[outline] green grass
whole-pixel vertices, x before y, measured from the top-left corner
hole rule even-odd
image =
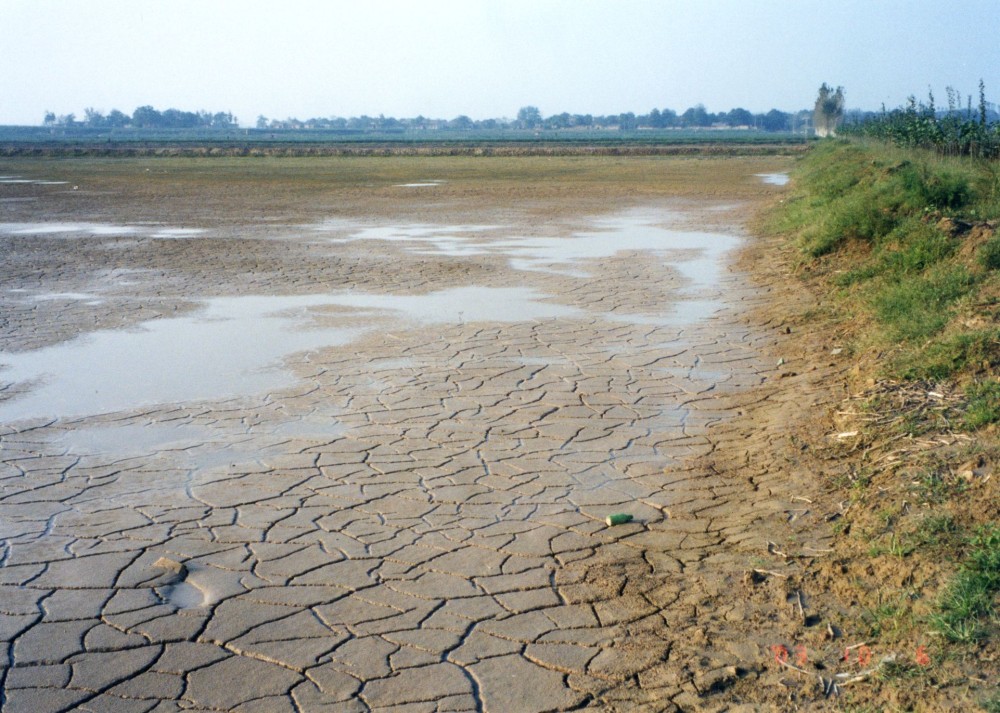
[[[964,422],[967,429],[972,430],[1000,421],[1000,382],[994,381],[988,381],[970,384],[966,389],[966,394],[968,401],[964,418]]]
[[[970,546],[957,575],[947,587],[938,604],[938,611],[931,619],[931,624],[938,633],[953,642],[972,642],[985,636],[990,627],[1000,624],[996,603],[997,596],[1000,591],[1000,526],[991,525],[982,528],[970,542]]]
[[[875,287],[867,298],[877,319],[886,330],[888,338],[893,341],[923,341],[941,332],[953,316],[951,309],[956,300],[966,295],[975,283],[972,275],[962,266],[938,265],[906,278],[888,280]]]
[[[966,247],[969,231],[955,228],[960,222],[975,224],[1000,212],[1000,166],[854,140],[823,141],[799,162],[792,195],[769,217],[768,228],[797,242],[804,263],[831,282],[829,310],[843,320],[872,326],[858,332],[858,343],[850,345],[860,353],[868,349],[880,351],[883,375],[893,379],[981,378],[1000,366],[1000,329],[993,326],[1000,314],[992,314],[989,319],[968,319],[970,314],[996,303],[1000,287],[1000,235]],[[977,423],[988,424],[993,416],[984,415]]]
[[[1000,692],[992,694],[989,698],[983,700],[981,704],[984,709],[987,713],[1000,713]]]
[[[942,335],[924,345],[922,349],[907,351],[900,354],[893,360],[890,370],[905,379],[919,379],[942,380],[983,367],[991,369],[1000,363],[1000,329],[984,329],[964,331],[954,334]]]
[[[889,555],[899,558],[903,558],[913,553],[916,548],[916,544],[906,537],[901,537],[894,533],[889,535],[888,540],[884,538],[880,541],[872,545],[869,549],[870,556],[875,557],[882,555]]]
[[[895,640],[912,625],[912,617],[909,610],[904,601],[904,595],[900,595],[893,601],[882,601],[877,606],[865,609],[862,615],[862,620],[868,627],[868,635],[873,638],[877,638],[891,641]]]
[[[912,219],[936,211],[951,214],[962,211],[976,196],[972,174],[961,168],[942,168],[939,161],[913,161],[897,151],[877,151],[854,143],[827,141],[811,152],[798,178],[807,193],[785,211],[783,230],[798,230],[802,248],[810,257],[818,257],[835,251],[850,240],[876,244],[891,236],[902,226],[912,227]]]
[[[919,526],[911,535],[914,542],[919,546],[941,547],[951,544],[959,532],[959,527],[954,517],[948,514],[927,515]]]
[[[978,254],[978,258],[981,265],[988,270],[995,270],[1000,269],[1000,237],[994,237],[985,242],[979,249]]]

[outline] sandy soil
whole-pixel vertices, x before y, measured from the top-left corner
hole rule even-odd
[[[287,355],[287,376],[263,393],[133,406],[102,415],[1,415],[43,386],[8,378],[0,419],[0,658],[4,710],[478,711],[823,709],[832,705],[815,663],[832,676],[860,668],[841,659],[851,613],[814,576],[829,555],[836,507],[815,470],[831,407],[843,399],[849,368],[826,334],[811,334],[803,316],[814,303],[770,244],[748,237],[746,222],[756,208],[782,193],[755,175],[785,170],[792,160],[780,158],[575,158],[22,161],[0,163],[2,174],[68,182],[60,185],[0,184],[4,226],[0,226],[0,364],[138,328],[148,331],[200,315],[207,304],[245,305],[267,297],[303,331],[328,329],[354,339]],[[562,263],[552,240],[576,241],[617,224],[632,230],[697,230],[698,247],[655,254],[644,248]],[[167,371],[194,377],[211,371],[207,345],[178,364],[148,354],[119,366],[147,380]],[[718,271],[697,262],[724,236],[742,237],[742,254],[727,253]],[[428,297],[428,313],[407,320],[384,305],[420,304]],[[471,288],[460,302],[433,302],[444,291]],[[781,646],[809,676],[777,664]],[[604,517],[620,511],[635,519],[611,528]],[[334,294],[340,301],[287,300]]]

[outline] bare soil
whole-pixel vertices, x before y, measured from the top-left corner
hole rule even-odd
[[[753,215],[783,193],[755,176],[789,169],[788,157],[559,157],[7,159],[0,173],[68,182],[59,186],[0,184],[4,223],[136,224],[207,231],[190,239],[88,233],[0,235],[0,352],[23,353],[92,333],[196,312],[204,297],[357,292],[416,296],[459,285],[528,286],[589,314],[589,319],[416,327],[395,323],[348,346],[321,350],[293,363],[297,384],[259,399],[149,407],[110,416],[0,425],[0,647],[5,711],[99,710],[112,705],[138,710],[684,710],[973,709],[996,676],[996,650],[981,651],[977,661],[941,657],[933,639],[873,632],[869,613],[883,600],[918,590],[926,601],[948,573],[938,562],[869,554],[864,533],[889,505],[845,502],[845,486],[867,464],[900,451],[900,444],[853,440],[845,403],[867,387],[871,365],[842,351],[839,332],[823,319],[822,297],[796,276],[795,257],[779,242],[749,236]],[[517,271],[498,255],[426,254],[382,241],[332,243],[364,225],[496,225],[520,237],[570,236],[611,215],[655,211],[673,227],[742,235],[746,240],[712,296],[721,306],[705,323],[675,327],[609,320],[608,314],[646,315],[686,300],[678,272],[641,254],[606,258],[588,277]],[[235,453],[224,465],[199,463],[206,442],[129,457],[114,453],[73,454],[61,440],[73,430],[169,423],[203,429]],[[329,437],[273,435],[288,422],[338,424]],[[970,481],[970,503],[996,501],[996,482],[981,473]],[[919,507],[890,482],[872,494],[901,511]],[[887,682],[882,661],[912,662],[913,683]],[[634,523],[608,528],[603,518],[615,510],[635,514]],[[99,294],[101,303],[29,296]],[[967,448],[955,439],[909,449]]]

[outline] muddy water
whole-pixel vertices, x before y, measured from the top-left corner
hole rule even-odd
[[[700,291],[717,289],[722,256],[738,242],[730,235],[675,230],[654,222],[671,216],[634,214],[601,219],[589,230],[568,237],[516,238],[493,226],[381,226],[353,232],[349,240],[403,242],[404,248],[424,254],[459,255],[495,254],[504,256],[514,270],[536,270],[587,279],[604,259],[620,253],[642,253],[666,263],[686,280],[679,301],[656,306],[652,315],[610,314],[557,303],[555,296],[524,287],[487,287],[468,285],[417,295],[352,293],[281,296],[216,297],[204,299],[194,316],[151,320],[128,330],[98,331],[52,347],[20,353],[0,353],[0,373],[20,394],[0,403],[0,422],[104,414],[142,407],[254,395],[290,386],[295,378],[282,362],[295,353],[345,344],[392,321],[428,325],[470,322],[505,323],[557,319],[568,320],[598,317],[618,321],[680,326],[696,324],[721,307],[718,300],[694,300]],[[0,230],[18,234],[132,235],[137,227],[66,223],[40,224],[0,224]],[[91,306],[102,304],[95,295],[80,293],[31,294],[33,300],[80,300]],[[149,232],[152,238],[202,233],[199,229],[176,228]],[[456,246],[458,232],[478,236],[474,245]],[[340,307],[334,315],[323,310]]]
[[[786,173],[767,173],[763,174],[756,174],[762,179],[764,183],[772,185],[781,186],[787,185],[789,181],[789,175]]]
[[[670,651],[693,636],[683,623],[720,575],[695,582],[706,561],[730,562],[718,549],[724,535],[751,521],[693,514],[751,497],[684,470],[687,459],[712,450],[706,427],[726,417],[714,408],[715,395],[750,389],[763,378],[752,333],[733,306],[753,293],[726,264],[740,231],[690,231],[690,215],[652,205],[551,231],[480,208],[443,224],[339,217],[284,230],[273,244],[279,266],[225,262],[249,247],[236,224],[223,242],[202,226],[165,227],[141,222],[29,221],[1,226],[18,252],[40,245],[63,262],[47,292],[25,278],[0,295],[15,321],[0,353],[0,597],[7,665],[0,680],[10,710],[122,705],[137,698],[203,709],[318,710],[565,710],[623,700],[628,709],[690,696]],[[615,511],[633,515],[632,523],[610,528],[604,518]],[[713,654],[727,666],[745,654],[736,648]],[[50,346],[26,349],[33,330]]]

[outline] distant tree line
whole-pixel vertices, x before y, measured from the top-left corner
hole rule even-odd
[[[978,105],[974,106],[971,94],[967,97],[963,107],[962,95],[952,87],[946,87],[947,109],[940,109],[936,106],[933,92],[929,91],[927,104],[910,95],[905,106],[890,111],[872,112],[848,114],[847,120],[841,129],[841,133],[884,140],[905,147],[929,149],[944,155],[963,156],[991,159],[1000,158],[1000,119],[995,106],[986,101],[984,82],[980,80]]]
[[[229,129],[238,127],[238,119],[229,112],[219,112],[213,113],[205,111],[191,112],[171,108],[160,111],[149,105],[136,108],[130,116],[115,108],[106,115],[92,108],[85,108],[83,120],[78,120],[74,113],[56,116],[51,110],[45,113],[43,122],[44,126],[79,127],[106,129],[143,128],[178,129],[211,128]]]
[[[773,109],[766,113],[753,113],[740,107],[726,112],[712,113],[700,104],[679,114],[671,109],[652,109],[649,113],[638,115],[632,112],[608,115],[572,114],[565,112],[545,117],[536,106],[521,107],[515,119],[497,118],[474,120],[464,114],[449,120],[428,118],[423,116],[407,118],[361,116],[357,117],[318,117],[301,120],[297,118],[271,119],[262,115],[257,118],[256,128],[263,130],[301,130],[318,129],[369,132],[437,131],[444,130],[460,131],[529,130],[610,129],[625,131],[648,129],[742,128],[776,132],[799,130],[809,119],[809,112],[788,113]]]
[[[712,128],[749,129],[771,132],[798,131],[810,125],[811,115],[807,110],[790,114],[776,109],[764,113],[753,113],[743,107],[717,113],[709,112],[701,103],[680,113],[668,108],[655,108],[645,114],[625,113],[606,115],[560,113],[545,117],[535,105],[522,107],[515,118],[494,118],[478,120],[462,115],[449,120],[424,117],[400,118],[380,116],[333,117],[270,119],[262,115],[257,118],[255,127],[260,130],[308,130],[317,129],[352,132],[397,133],[432,131],[563,130],[606,130],[634,131],[653,129],[708,129]],[[81,127],[103,129],[149,128],[162,129],[232,129],[238,127],[238,120],[230,112],[182,111],[173,108],[160,111],[149,105],[137,108],[130,115],[115,109],[106,114],[92,108],[85,109],[82,120],[74,114],[58,115],[50,111],[45,113],[42,125],[54,127]]]

